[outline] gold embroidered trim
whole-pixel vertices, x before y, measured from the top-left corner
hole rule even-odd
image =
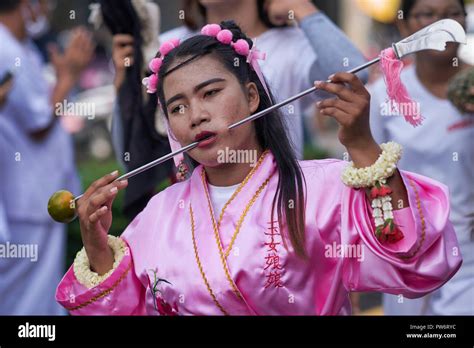
[[[195,229],[194,218],[191,203],[190,206],[190,211],[192,230],[192,237],[196,260],[202,277],[211,296],[214,302],[225,315],[229,315],[227,312],[219,302],[213,292],[208,281],[204,271],[200,260],[196,243],[195,238]],[[271,174],[259,188],[255,194],[245,208],[244,212],[240,218],[236,228],[236,233],[238,233],[245,217],[248,211],[255,201],[265,186],[267,185],[273,174]],[[226,264],[222,247],[220,247],[219,250],[220,259],[226,275],[226,277],[230,284],[235,294],[240,300],[244,300],[240,294],[239,290],[236,287],[230,275],[230,272]],[[219,237],[216,235],[217,231],[215,228],[214,232],[217,239]]]
[[[229,204],[234,200],[237,195],[244,187],[248,182],[253,175],[260,166],[263,161],[269,150],[265,150],[262,154],[254,168],[250,172],[225,204],[222,209],[216,226],[215,220],[211,206],[211,202],[209,194],[206,183],[205,171],[202,169],[201,177],[206,195],[208,202],[208,206],[212,221],[214,230],[219,230],[223,217],[225,211]],[[229,255],[234,243],[240,228],[238,224],[237,227],[229,245],[225,253],[225,257],[226,259]],[[216,241],[220,250],[223,250],[222,245],[218,233],[214,236],[216,236]],[[256,192],[260,193],[259,190],[261,191],[261,188]],[[252,199],[256,198],[255,195]]]
[[[424,217],[421,206],[421,203],[418,192],[415,185],[411,179],[409,179],[409,183],[410,185],[413,189],[415,193],[417,207],[418,213],[420,217],[421,223],[421,238],[419,244],[414,252],[410,255],[405,256],[401,256],[402,259],[408,259],[414,257],[419,251],[425,239],[426,235],[426,225]]]
[[[130,262],[126,269],[122,274],[119,279],[116,280],[112,286],[99,294],[93,297],[89,300],[77,306],[73,307],[65,307],[67,310],[72,311],[80,309],[85,307],[90,304],[91,304],[105,296],[111,293],[118,285],[127,275],[131,268],[132,263],[130,259]]]
[[[238,222],[230,244],[226,252],[224,252],[219,236],[218,229],[222,220],[225,209],[248,182],[263,161],[264,158],[269,151],[265,150],[256,165],[249,173],[244,180],[239,186],[229,200],[227,201],[222,210],[217,225],[214,218],[212,210],[210,197],[207,188],[204,169],[201,173],[201,176],[208,203],[208,207],[213,225],[214,234],[219,251],[220,258],[226,277],[232,288],[234,293],[240,300],[244,301],[240,293],[232,279],[225,260],[228,256],[243,223],[243,221],[249,210],[256,200],[273,175],[273,173],[262,183],[254,195],[246,206]],[[229,315],[218,301],[212,290],[202,267],[195,241],[194,218],[192,208],[190,204],[190,211],[192,227],[193,246],[194,245],[196,259],[203,279],[213,300],[222,312],[226,315]]]
[[[194,217],[192,209],[192,208],[191,204],[189,207],[191,220],[192,233],[192,237],[195,255],[198,266],[199,269],[203,280],[204,281],[209,293],[217,307],[219,308],[224,315],[229,315],[227,312],[218,301],[209,283],[205,274],[201,263],[198,254],[194,231],[195,229]]]
[[[219,238],[218,230],[215,223],[214,219],[212,219],[213,223],[214,233],[215,238],[218,246],[221,262],[227,278],[235,294],[239,299],[243,301],[243,299],[239,291],[232,280],[230,273],[225,260],[228,255],[224,255],[224,252],[221,244]],[[270,175],[265,181],[258,189],[254,195],[246,206],[242,214],[239,219],[234,233],[232,239],[234,242],[240,230],[241,226],[250,208],[254,203],[257,198],[261,192],[268,183],[272,175]],[[210,203],[210,198],[207,194],[209,208],[212,215]]]

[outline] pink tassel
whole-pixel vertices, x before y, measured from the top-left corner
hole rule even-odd
[[[404,65],[402,61],[397,58],[393,48],[387,48],[381,52],[380,56],[381,60],[381,66],[386,86],[387,92],[390,102],[390,107],[393,109],[394,105],[398,108],[399,112],[404,111],[403,115],[406,121],[415,127],[422,124],[423,117],[420,113],[420,109],[415,101],[410,97],[406,88],[401,80],[400,75]],[[403,106],[401,111],[399,106]]]

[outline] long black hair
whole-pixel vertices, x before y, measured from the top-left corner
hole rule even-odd
[[[284,231],[285,223],[288,229],[288,237],[291,242],[295,252],[301,257],[306,258],[305,246],[305,197],[304,192],[306,183],[292,146],[288,137],[286,127],[279,111],[273,111],[273,114],[262,117],[254,121],[258,141],[263,150],[270,149],[275,159],[279,176],[277,189],[272,206],[272,219],[276,206],[280,231]],[[268,96],[256,73],[246,61],[245,57],[236,54],[231,46],[220,43],[216,38],[203,35],[196,35],[183,42],[176,48],[166,55],[159,71],[159,83],[157,87],[157,94],[166,117],[168,117],[163,88],[163,80],[168,72],[171,64],[177,58],[189,58],[184,61],[188,62],[197,57],[210,54],[223,63],[224,67],[235,75],[242,87],[251,82],[256,84],[260,98],[260,103],[257,112],[267,108],[274,104],[273,96]],[[221,22],[221,27],[232,32],[234,42],[240,39],[246,40],[252,48],[253,43],[233,21]],[[235,64],[235,59],[239,59],[239,64]],[[283,240],[286,246],[285,238]]]

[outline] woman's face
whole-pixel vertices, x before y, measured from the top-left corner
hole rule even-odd
[[[399,29],[403,37],[408,36],[421,29],[439,20],[447,18],[453,19],[457,21],[466,29],[466,18],[462,7],[459,0],[417,0],[411,10],[409,14],[403,14],[406,16],[405,20],[399,21]],[[459,44],[455,43],[448,43],[445,51],[439,51],[429,50],[420,52],[416,55],[422,55],[424,59],[429,59],[446,62],[456,57]]]
[[[257,110],[260,101],[256,85],[250,82],[243,89],[235,76],[230,72],[215,58],[210,55],[206,55],[196,59],[172,72],[164,78],[163,89],[168,118],[171,130],[181,145],[185,146],[199,139],[199,135],[203,132],[210,132],[215,134],[211,139],[203,141],[202,145],[188,152],[191,157],[203,165],[213,167],[221,165],[218,160],[219,151],[243,149],[258,149],[258,143],[253,123],[248,123],[230,130],[226,128],[233,123],[253,113]],[[170,69],[186,59],[185,57],[171,64]]]

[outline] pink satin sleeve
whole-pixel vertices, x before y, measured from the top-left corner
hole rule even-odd
[[[346,244],[362,244],[363,259],[347,258],[344,263],[343,280],[345,287],[350,291],[373,291],[400,294],[409,298],[420,297],[440,287],[454,275],[461,265],[462,259],[455,232],[449,218],[450,207],[448,190],[446,186],[430,178],[406,171],[400,171],[408,195],[409,207],[393,211],[395,220],[405,237],[397,243],[390,244],[378,242],[374,234],[374,225],[369,202],[363,190],[344,188],[342,196],[342,206],[341,243]],[[392,202],[395,210],[398,202]]]
[[[132,254],[128,252],[124,256],[121,262],[112,274],[105,280],[94,288],[89,289],[79,283],[71,266],[59,284],[56,291],[56,300],[69,311],[71,315],[145,315],[145,288],[135,274]]]

